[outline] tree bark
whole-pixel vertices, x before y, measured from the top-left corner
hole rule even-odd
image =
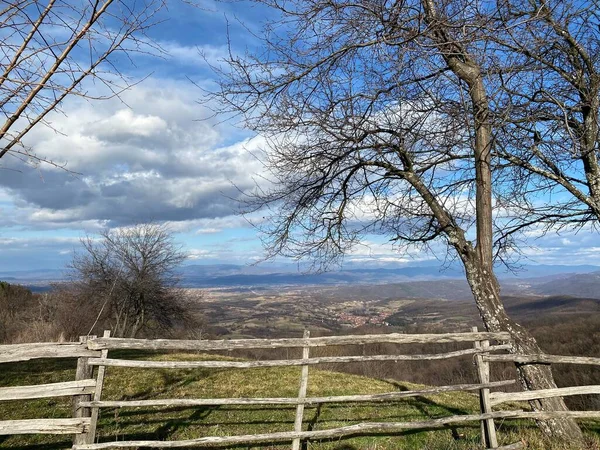
[[[493,143],[489,104],[484,79],[476,59],[471,56],[466,48],[449,33],[445,16],[439,12],[435,0],[421,0],[432,41],[438,48],[451,71],[467,85],[471,103],[474,128],[473,156],[475,165],[476,211],[476,247],[465,236],[464,231],[453,222],[451,227],[445,224],[449,220],[438,220],[448,235],[450,244],[456,249],[464,265],[467,279],[486,330],[491,331],[506,331],[511,334],[513,341],[512,352],[533,353],[542,353],[534,337],[507,315],[500,297],[500,286],[494,274],[493,257],[492,159],[491,159]],[[551,370],[548,366],[517,364],[520,381],[526,389],[546,389],[556,387]],[[554,438],[576,442],[583,442],[583,434],[574,419],[556,419],[548,421],[539,421],[539,426],[545,434]],[[530,402],[534,409],[565,411],[567,408],[562,398],[557,398]]]
[[[475,254],[461,255],[466,271],[466,276],[470,286],[478,309],[486,330],[492,332],[506,331],[510,333],[513,339],[511,353],[538,354],[543,352],[532,335],[524,328],[509,317],[500,298],[500,287],[494,275],[483,269]],[[549,365],[529,364],[517,364],[518,378],[525,389],[530,390],[557,388]],[[573,442],[583,442],[583,434],[574,419],[561,419],[539,420],[538,425],[547,436]],[[564,401],[561,397],[552,398],[530,401],[531,407],[536,411],[567,411],[568,409]]]

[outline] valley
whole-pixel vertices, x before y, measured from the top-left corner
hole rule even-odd
[[[201,313],[205,318],[210,333],[218,336],[241,337],[299,336],[304,328],[309,328],[312,333],[334,334],[351,330],[358,332],[381,329],[385,332],[408,330],[431,329],[462,331],[480,323],[477,311],[466,282],[459,280],[430,280],[403,283],[320,286],[270,286],[187,289],[188,293],[198,298]],[[533,279],[526,282],[520,281],[503,284],[504,301],[509,314],[519,321],[532,322],[551,320],[575,320],[579,317],[600,315],[600,299],[561,295],[543,295],[537,292],[540,286],[545,289],[548,281],[544,279]]]

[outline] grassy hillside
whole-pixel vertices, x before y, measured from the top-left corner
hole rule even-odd
[[[210,435],[221,436],[227,435],[292,430],[295,407],[244,406],[240,407],[223,407],[103,409],[98,431],[101,441],[140,439],[176,440]],[[277,368],[242,370],[151,370],[108,368],[104,399],[139,399],[160,398],[297,396],[300,368]],[[477,412],[478,408],[477,396],[464,393],[450,393],[440,395],[407,399],[385,404],[329,404],[322,407],[307,407],[305,411],[305,428],[324,429],[367,421],[406,421]],[[451,449],[462,450],[478,448],[479,423],[457,428],[424,432],[408,432],[392,436],[371,436],[309,444],[308,449],[331,450]],[[415,389],[415,385],[318,370],[311,368],[308,396],[313,396],[387,392],[397,390]],[[56,361],[4,364],[0,373],[0,386],[32,384],[72,380],[74,376],[74,361]],[[70,417],[70,405],[68,399],[42,399],[37,401],[0,403],[0,420],[45,417]],[[511,443],[524,438],[535,449],[555,449],[562,448],[542,440],[532,422],[497,422],[501,443]],[[53,436],[0,436],[0,449],[43,450],[70,447],[70,437]],[[599,448],[600,424],[588,421],[585,425],[591,448]],[[252,448],[288,449],[288,444],[257,446]],[[199,359],[199,355],[179,354],[175,359]],[[153,359],[168,359],[165,355]]]

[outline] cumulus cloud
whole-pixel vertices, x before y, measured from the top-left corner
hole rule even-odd
[[[526,234],[527,244],[519,247],[525,263],[572,265],[587,264],[600,265],[600,259],[600,236],[595,228],[590,225],[576,230],[562,229],[546,230],[542,227],[529,229]]]
[[[110,116],[99,120],[88,125],[84,131],[91,136],[95,136],[98,140],[110,143],[120,143],[138,139],[140,144],[144,145],[147,139],[153,137],[158,138],[166,132],[168,132],[168,125],[166,121],[160,117],[153,115],[136,114],[130,109],[120,109]]]
[[[9,219],[0,219],[0,224],[5,226],[20,223],[27,226],[42,228],[52,225],[80,227],[84,223],[100,226],[119,226],[152,220],[177,222],[223,218],[232,215],[237,209],[236,199],[241,192],[254,186],[252,175],[261,171],[260,164],[248,150],[258,151],[263,142],[258,138],[248,139],[238,130],[228,128],[208,119],[210,112],[196,101],[197,91],[189,84],[182,85],[168,80],[150,80],[126,93],[124,103],[113,101],[92,104],[78,100],[64,106],[65,116],[56,116],[50,119],[57,132],[49,128],[37,127],[25,143],[35,149],[38,154],[66,166],[73,174],[47,165],[33,170],[19,161],[8,161],[12,170],[6,170],[0,178],[0,193],[5,200],[8,196],[20,212]],[[216,228],[205,224],[204,228]]]

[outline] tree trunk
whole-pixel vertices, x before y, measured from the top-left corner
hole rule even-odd
[[[485,328],[489,331],[506,331],[510,333],[514,342],[512,352],[519,353],[533,354],[542,352],[534,338],[521,326],[508,317],[500,297],[500,288],[493,270],[493,218],[492,195],[492,159],[493,137],[488,99],[482,73],[476,61],[460,43],[455,42],[443,26],[434,30],[433,38],[443,52],[447,64],[457,77],[466,83],[471,101],[475,136],[473,148],[475,167],[476,209],[476,244],[475,248],[466,239],[463,232],[454,234],[450,241],[457,250],[464,264],[467,278]],[[537,390],[556,387],[550,367],[537,365],[518,365],[518,374],[524,388]],[[557,419],[537,422],[547,436],[565,441],[583,443],[583,434],[574,419]],[[532,408],[559,411],[568,410],[562,398],[556,398],[531,402]],[[428,22],[435,27],[441,23],[434,4],[433,0],[425,0],[423,4],[428,16]]]
[[[486,330],[492,332],[504,331],[510,333],[513,339],[511,353],[538,354],[543,352],[532,335],[524,328],[509,317],[506,312],[500,297],[500,288],[494,274],[482,268],[475,254],[468,255],[461,255],[466,271],[466,276],[470,286],[478,309]],[[517,364],[517,368],[519,379],[524,388],[528,390],[548,389],[557,387],[549,365],[529,364]],[[552,419],[543,421],[538,421],[538,425],[547,436],[565,441],[583,443],[583,434],[574,419]],[[531,401],[530,404],[534,410],[559,411],[567,411],[568,409],[562,397],[553,398]]]

